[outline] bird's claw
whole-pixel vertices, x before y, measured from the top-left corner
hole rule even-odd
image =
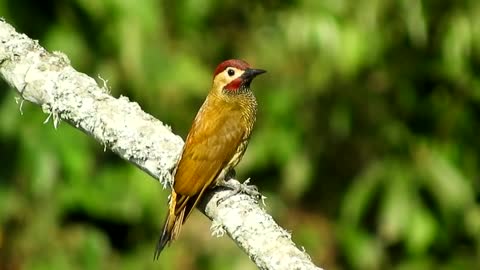
[[[249,185],[250,181],[250,178],[248,178],[245,182],[240,184],[240,192],[241,192],[250,196],[258,200],[261,196],[260,192],[258,190],[257,186],[253,185]]]
[[[248,178],[244,183],[240,183],[236,181],[222,181],[217,185],[231,189],[232,189],[232,192],[221,198],[217,201],[217,206],[229,198],[240,193],[242,193],[248,195],[253,198],[257,201],[262,200],[262,202],[264,198],[258,190],[258,188],[254,185],[248,185],[249,181],[250,183],[250,178]]]

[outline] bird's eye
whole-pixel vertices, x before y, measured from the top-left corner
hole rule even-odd
[[[228,73],[229,76],[233,76],[235,73],[236,72],[232,69],[228,69],[227,73]]]

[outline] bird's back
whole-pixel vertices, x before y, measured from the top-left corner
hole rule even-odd
[[[206,100],[196,117],[185,143],[181,159],[178,164],[175,175],[174,182],[174,189],[176,193],[183,195],[192,196],[201,192],[206,186],[210,186],[220,173],[226,167],[237,152],[238,148],[241,144],[250,134],[252,127],[245,125],[245,115],[239,107],[239,104],[232,104],[220,99],[214,97]],[[202,121],[202,119],[208,119],[208,121]]]

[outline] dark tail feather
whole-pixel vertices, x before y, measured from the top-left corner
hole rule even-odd
[[[156,247],[154,254],[154,260],[157,260],[159,258],[160,254],[164,248],[176,239],[180,232],[181,227],[190,214],[197,203],[198,203],[199,199],[203,193],[203,189],[200,194],[192,197],[183,195],[179,195],[175,193],[172,193],[171,203],[169,207],[169,211],[163,228],[162,233]]]
[[[181,228],[184,222],[186,208],[183,205],[177,205],[176,197],[177,193],[172,196],[172,202],[169,207],[169,211],[163,228],[162,233],[156,247],[154,254],[154,260],[158,259],[163,249],[177,238]],[[180,209],[175,209],[179,206],[180,206]]]
[[[175,221],[176,217],[174,216],[172,217],[168,212],[167,216],[162,232],[162,233],[156,247],[154,254],[154,260],[156,260],[159,258],[160,254],[167,244],[169,244],[172,240],[173,242],[173,230],[175,223]]]

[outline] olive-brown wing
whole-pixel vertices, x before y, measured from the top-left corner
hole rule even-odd
[[[194,196],[203,190],[206,187],[211,185],[221,171],[233,157],[246,132],[241,122],[242,121],[241,114],[234,111],[217,111],[201,110],[197,116],[188,135],[184,149],[176,171],[174,182],[174,190],[179,194],[189,196]]]

